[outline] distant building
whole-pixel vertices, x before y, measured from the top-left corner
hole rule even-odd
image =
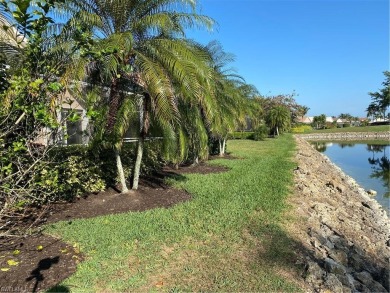
[[[313,117],[310,117],[304,116],[302,117],[298,117],[297,120],[298,123],[309,124],[311,124],[313,121]]]

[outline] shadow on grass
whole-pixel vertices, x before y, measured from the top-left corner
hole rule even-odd
[[[54,287],[47,291],[45,292],[50,293],[67,293],[72,291],[66,286],[60,285],[58,285]]]
[[[389,278],[390,274],[389,269],[377,263],[374,257],[366,253],[364,249],[353,245],[347,248],[346,246],[341,248],[336,246],[328,251],[330,252],[343,250],[346,253],[348,260],[345,266],[351,268],[351,271],[346,270],[345,274],[340,274],[330,271],[325,261],[325,257],[319,257],[315,252],[315,248],[311,249],[291,238],[279,225],[271,223],[272,224],[265,224],[252,226],[250,230],[250,234],[256,237],[260,243],[259,247],[253,259],[254,262],[265,263],[278,271],[278,268],[287,269],[294,272],[296,277],[301,279],[300,283],[306,282],[305,278],[309,275],[308,266],[309,261],[317,263],[322,270],[316,277],[321,276],[318,282],[324,284],[327,278],[331,274],[335,274],[336,276],[344,286],[349,287],[352,285],[347,282],[346,274],[348,273],[355,277],[354,274],[364,272],[369,272],[373,279],[384,287],[389,292]],[[372,284],[363,284],[357,281],[351,286],[355,286],[354,290],[361,291],[367,291]],[[319,238],[316,238],[317,243],[324,241],[318,234]],[[331,259],[332,257],[329,252],[326,256]],[[343,239],[345,237],[339,236]]]

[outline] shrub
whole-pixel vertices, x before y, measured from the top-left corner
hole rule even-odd
[[[52,170],[57,172],[57,184],[53,187],[55,190],[55,197],[50,200],[71,200],[86,193],[104,190],[106,184],[102,170],[102,162],[96,158],[90,150],[85,146],[69,146],[67,147],[59,147],[52,150],[51,154],[54,165]]]
[[[303,133],[309,131],[313,130],[311,129],[313,128],[309,125],[298,125],[300,126],[293,127],[291,130],[292,133]]]
[[[248,131],[236,131],[232,133],[230,133],[228,138],[231,139],[253,139],[254,132]]]
[[[51,151],[50,155],[52,158],[53,166],[44,169],[43,173],[37,175],[35,179],[38,184],[44,183],[46,189],[50,189],[54,195],[50,198],[45,199],[44,201],[63,200],[71,200],[86,193],[95,192],[104,190],[106,186],[115,185],[117,181],[116,164],[114,153],[111,149],[105,149],[95,152],[86,146],[69,146],[65,147],[58,147]],[[144,146],[145,148],[141,168],[141,174],[150,174],[157,169],[161,169],[164,162],[160,154],[161,142],[147,142]],[[127,143],[122,146],[121,157],[126,179],[132,176],[132,170],[134,162],[136,144]]]
[[[326,122],[326,127],[325,125],[326,129],[330,129],[337,128],[337,123],[333,122]]]
[[[218,139],[213,137],[209,137],[208,145],[209,149],[209,154],[212,155],[218,155],[219,153],[219,141]]]
[[[269,128],[265,125],[260,125],[260,126],[256,128],[253,134],[253,139],[256,141],[264,140],[267,136],[268,137],[269,132]]]

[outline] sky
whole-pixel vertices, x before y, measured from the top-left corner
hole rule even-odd
[[[385,78],[382,71],[389,70],[389,33],[389,0],[199,0],[199,13],[212,17],[217,23],[212,32],[204,30],[189,32],[190,37],[203,44],[216,40],[220,43],[225,51],[235,55],[235,61],[232,65],[240,75],[244,77],[247,83],[255,85],[262,95],[267,96],[297,93],[295,98],[298,103],[309,107],[308,117],[323,114],[327,116],[338,116],[342,113],[348,113],[354,116],[366,117],[365,110],[371,101],[368,92],[374,92],[380,89]]]

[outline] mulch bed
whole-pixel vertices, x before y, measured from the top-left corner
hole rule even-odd
[[[27,217],[19,224],[24,228],[38,229],[42,224],[65,220],[69,221],[79,218],[88,218],[110,214],[122,213],[132,211],[143,211],[160,207],[168,208],[178,203],[190,200],[191,196],[183,190],[174,189],[164,183],[164,178],[171,176],[186,179],[180,174],[197,173],[206,174],[227,171],[226,167],[208,165],[203,162],[197,165],[181,167],[177,170],[166,166],[162,172],[146,177],[141,178],[139,189],[128,194],[121,194],[118,190],[110,188],[106,191],[80,198],[70,203],[63,203],[55,204],[36,210],[30,210]],[[0,292],[36,292],[52,288],[75,272],[78,263],[84,259],[78,248],[65,243],[58,239],[40,233],[31,236],[0,239]],[[227,159],[234,159],[228,155]]]

